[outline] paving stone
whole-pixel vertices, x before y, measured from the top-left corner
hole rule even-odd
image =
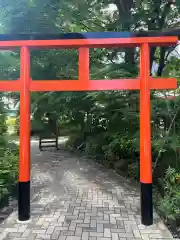
[[[133,230],[134,237],[137,238],[141,238],[141,235],[139,230]]]
[[[43,234],[37,234],[37,238],[45,240],[48,239],[46,240],[51,239],[51,235]]]
[[[4,232],[5,231],[11,233],[12,233],[18,232],[18,229],[11,227],[13,228],[5,228]]]
[[[36,234],[32,234],[26,239],[31,240],[37,239],[36,238]]]
[[[81,238],[76,236],[67,236],[66,240],[81,240]]]
[[[108,237],[106,238],[111,237],[111,230],[107,228],[105,228],[104,231],[104,237]]]
[[[63,227],[65,226],[60,227],[62,226],[57,226],[56,228],[55,226],[55,231],[58,231],[56,230],[60,231],[64,231],[68,230],[68,227]]]
[[[39,229],[37,230],[32,230],[32,233],[40,234],[44,234],[46,231],[47,230]]]
[[[101,237],[96,239],[103,240],[110,240],[110,238],[106,237]]]
[[[8,237],[21,237],[22,233],[10,233],[9,232]]]
[[[97,238],[95,237],[89,237],[89,240],[97,240]]]
[[[89,216],[85,216],[84,223],[85,224],[89,224],[90,222],[90,217]]]
[[[83,232],[82,235],[82,240],[88,240],[89,238],[89,233],[87,232]]]
[[[111,232],[116,233],[125,233],[125,229],[123,228],[118,228],[116,229],[111,229]]]
[[[51,239],[53,240],[57,240],[59,238],[60,234],[61,231],[59,230],[55,230],[51,236]]]
[[[96,223],[97,225],[96,220],[91,220],[91,224],[89,225],[93,228],[94,227],[96,227]]]
[[[81,236],[82,234],[82,228],[78,227],[76,227],[75,235],[77,236]]]
[[[119,238],[118,233],[114,233],[110,234],[112,235],[112,240],[118,240]]]
[[[103,224],[98,223],[97,226],[97,232],[104,232],[104,228]]]
[[[103,233],[91,232],[90,231],[90,236],[93,237],[103,237]]]
[[[86,228],[90,227],[90,224],[84,224],[86,223],[82,224],[77,224],[77,227]]]
[[[58,240],[66,240],[67,237],[65,236],[59,236]]]
[[[74,236],[75,235],[74,231],[61,231],[61,235],[66,236]]]
[[[69,227],[70,232],[71,231],[75,231],[76,227],[76,225],[79,227],[80,226],[76,224],[76,223],[72,222],[71,223]]]
[[[30,229],[26,229],[24,233],[23,232],[22,237],[26,238],[27,237],[31,234],[31,230]]]
[[[18,232],[21,233],[25,232],[25,231],[27,227],[27,225],[23,225],[18,228]]]

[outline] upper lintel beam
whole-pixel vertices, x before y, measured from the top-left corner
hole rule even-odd
[[[166,46],[173,44],[173,45],[178,41],[178,37],[143,37],[139,38],[114,38],[92,39],[70,39],[48,40],[27,40],[5,41],[0,41],[0,49],[10,49],[24,46],[32,48],[78,48],[83,47],[96,48],[107,47],[105,48],[112,47],[133,47],[139,46],[144,43],[148,43],[151,45],[155,46],[168,45]]]

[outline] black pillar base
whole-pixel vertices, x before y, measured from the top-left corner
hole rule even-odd
[[[26,182],[19,182],[18,185],[18,217],[20,221],[26,221],[30,219],[30,181]]]
[[[152,194],[152,183],[148,184],[149,183],[141,183],[141,218],[142,224],[148,226],[153,224],[153,211]]]

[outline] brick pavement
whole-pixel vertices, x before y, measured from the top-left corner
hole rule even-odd
[[[160,220],[155,213],[155,225],[147,227],[140,224],[140,206],[139,189],[131,186],[131,183],[110,170],[107,171],[104,167],[82,157],[78,158],[62,150],[58,152],[39,152],[37,146],[32,145],[32,187],[31,196],[32,194],[31,212],[32,216],[30,222],[19,223],[17,219],[17,207],[0,225],[0,240],[16,239],[23,240],[45,239],[60,240],[138,240],[173,239],[171,234]]]

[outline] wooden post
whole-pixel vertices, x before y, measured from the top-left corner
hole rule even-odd
[[[153,222],[153,214],[152,193],[152,168],[151,145],[151,120],[150,113],[151,109],[150,102],[150,64],[149,47],[148,43],[143,43],[140,49],[140,173],[141,195],[141,212],[142,224],[147,225],[151,225]]]
[[[30,74],[29,49],[25,46],[21,47],[21,55],[20,59],[21,63],[20,72],[20,83],[21,81],[20,90],[20,152],[19,171],[18,196],[18,212],[19,220],[24,221],[28,220],[30,217],[30,94],[29,90]]]

